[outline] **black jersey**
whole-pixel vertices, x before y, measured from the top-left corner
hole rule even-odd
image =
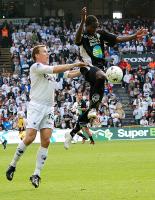
[[[91,35],[86,32],[83,33],[81,42],[76,44],[80,47],[80,55],[83,61],[86,62],[90,63],[90,64],[100,68],[102,69],[105,64],[104,46],[104,42],[106,41],[107,42],[109,46],[114,46],[116,43],[116,35],[107,32],[102,30],[97,31],[94,35]]]
[[[86,101],[82,99],[79,103],[78,101],[78,107],[79,115],[81,115],[86,111],[81,110],[84,108],[87,108]]]

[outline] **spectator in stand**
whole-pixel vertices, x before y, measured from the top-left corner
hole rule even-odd
[[[126,86],[125,87],[128,92],[128,88],[130,80],[132,76],[128,70],[126,70],[126,73],[124,77],[123,76],[123,81],[122,86]]]
[[[134,42],[133,41],[129,48],[131,54],[135,54],[136,52],[136,46]]]
[[[5,96],[6,95],[2,94],[2,90],[0,90],[0,105],[1,107],[4,101],[5,97]]]
[[[116,108],[115,112],[118,114],[118,118],[120,122],[121,126],[122,124],[122,119],[126,118],[125,117],[125,113],[123,109],[123,105],[119,102],[116,103]]]
[[[138,71],[138,79],[139,81],[140,87],[143,91],[143,86],[145,82],[145,70],[142,69],[140,65]]]
[[[125,75],[126,71],[127,63],[123,58],[118,65],[123,71],[123,75]]]
[[[105,83],[104,91],[104,95],[108,95],[109,93],[109,87],[107,83]]]
[[[144,115],[140,121],[140,125],[144,126],[148,126],[148,121]]]
[[[128,44],[126,44],[121,50],[122,53],[126,54],[130,52],[130,48]]]
[[[151,38],[148,38],[147,41],[146,45],[147,51],[147,52],[151,52],[151,51],[153,48],[153,43]]]
[[[100,112],[99,121],[101,123],[101,127],[108,127],[108,124],[109,116],[104,113],[105,112]]]
[[[147,76],[150,80],[150,83],[152,81],[154,73],[154,69],[149,68],[147,73],[146,74],[146,78]]]
[[[144,97],[145,96],[149,95],[150,96],[151,95],[151,91],[152,87],[150,83],[150,79],[147,77],[146,76],[146,81],[143,86]]]
[[[149,111],[148,110],[148,109],[151,104],[151,98],[148,96],[143,96],[141,106],[143,110],[144,113]]]
[[[152,59],[150,63],[148,64],[149,68],[153,69],[151,70],[155,69],[155,61]]]
[[[110,117],[108,121],[108,128],[114,127],[113,119]]]
[[[121,126],[121,122],[119,116],[119,115],[117,112],[116,114],[116,110],[111,116],[112,118],[114,127],[120,127]]]
[[[155,113],[155,97],[153,97],[151,102],[150,105],[151,108],[150,111],[151,112]]]
[[[138,105],[137,104],[133,112],[133,115],[135,119],[136,124],[139,125],[140,125],[140,121],[143,116],[143,112],[141,107]]]
[[[155,30],[154,28],[153,33],[151,39],[153,44],[153,48],[155,51]]]
[[[152,82],[152,94],[153,92],[152,96],[155,97],[155,74],[154,74]]]
[[[59,111],[55,111],[54,118],[55,128],[61,128],[61,115]]]
[[[27,73],[28,75],[29,73],[29,71],[30,67],[28,63],[27,64],[27,59],[25,58],[22,65],[21,66],[21,74]]]
[[[9,27],[8,29],[7,25],[4,25],[1,31],[2,39],[2,47],[4,48],[8,48],[9,44]]]
[[[148,122],[149,126],[155,126],[155,111],[154,111],[150,113],[150,117]]]
[[[142,54],[144,51],[144,47],[140,42],[137,46],[137,52],[138,54]]]
[[[7,98],[10,99],[10,98],[15,99],[15,96],[12,90],[13,90],[13,87],[11,85],[10,90],[7,94]]]
[[[136,84],[134,89],[133,92],[134,98],[137,98],[138,95],[142,94],[142,90],[140,88],[139,82],[138,84]]]
[[[11,130],[12,128],[11,124],[8,117],[6,117],[4,122],[3,123],[4,129],[7,130]]]

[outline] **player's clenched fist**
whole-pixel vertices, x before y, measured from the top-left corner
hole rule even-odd
[[[85,6],[81,11],[81,19],[84,23],[86,21],[87,13],[87,8]]]

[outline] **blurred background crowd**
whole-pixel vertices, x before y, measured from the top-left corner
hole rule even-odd
[[[74,43],[75,33],[80,23],[75,24],[71,23],[66,25],[64,18],[51,18],[45,19],[41,18],[30,20],[28,24],[22,25],[14,25],[6,21],[0,26],[1,34],[1,40],[3,47],[10,47],[13,74],[5,73],[1,74],[0,79],[0,127],[5,130],[18,129],[19,125],[19,118],[26,119],[27,105],[29,99],[30,85],[29,70],[32,63],[33,63],[31,55],[32,49],[34,45],[42,43],[48,47],[49,55],[49,61],[50,65],[54,65],[68,63],[73,63],[79,61],[79,52],[78,48]],[[137,55],[146,54],[155,54],[155,21],[153,20],[134,19],[130,20],[105,20],[100,17],[100,28],[118,35],[125,35],[132,34],[139,28],[144,27],[148,29],[148,35],[142,38],[138,41],[124,42],[112,48],[105,44],[105,59],[107,60],[106,67],[117,65],[123,69],[124,76],[120,87],[124,88],[130,99],[127,105],[123,104],[117,93],[113,91],[113,85],[107,82],[105,83],[104,96],[101,104],[99,108],[98,117],[92,126],[113,127],[119,127],[123,126],[123,120],[126,116],[124,110],[124,106],[130,106],[133,111],[133,115],[136,125],[149,126],[155,126],[155,60],[151,59],[147,65],[139,65],[136,67],[123,59],[123,55],[128,54]],[[59,74],[57,78],[57,85],[55,97],[55,128],[73,128],[78,117],[73,105],[76,101],[76,95],[78,91],[82,91],[84,99],[89,106],[89,84],[85,83],[82,77],[71,79],[67,79],[63,78],[63,74]]]

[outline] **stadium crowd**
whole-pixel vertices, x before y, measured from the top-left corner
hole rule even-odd
[[[31,55],[33,46],[41,43],[47,45],[50,56],[49,61],[50,65],[52,65],[76,62],[79,58],[79,53],[78,48],[74,43],[74,39],[77,28],[79,24],[74,25],[71,23],[67,26],[64,19],[57,18],[44,19],[33,19],[28,24],[18,25],[9,24],[5,21],[5,27],[7,27],[11,35],[11,43],[10,49],[12,60],[13,75],[7,74],[0,77],[0,124],[2,129],[18,129],[18,122],[19,118],[26,118],[27,104],[29,100],[30,83],[29,74],[30,67],[33,62]],[[148,29],[148,35],[144,37],[139,41],[125,42],[113,48],[109,47],[107,43],[105,47],[105,57],[107,60],[107,67],[114,65],[119,65],[122,69],[124,73],[122,87],[125,87],[130,97],[130,103],[133,107],[133,114],[137,125],[151,126],[155,126],[155,60],[151,61],[148,66],[140,66],[136,69],[121,58],[121,54],[130,54],[155,53],[155,21],[138,19],[136,20],[124,20],[120,21],[116,20],[105,20],[101,18],[100,21],[100,28],[103,28],[118,35],[133,34],[137,28],[144,27]],[[60,128],[73,128],[78,117],[74,108],[73,110],[73,105],[76,100],[76,94],[79,90],[83,92],[83,98],[89,106],[89,85],[84,83],[83,78],[65,79],[60,73],[57,78],[57,85],[55,99],[55,127]],[[113,85],[106,82],[105,84],[104,95],[102,102],[99,108],[98,117],[94,124],[97,126],[108,127],[122,126],[122,119],[125,118],[125,113],[121,102],[117,95],[113,93]]]

